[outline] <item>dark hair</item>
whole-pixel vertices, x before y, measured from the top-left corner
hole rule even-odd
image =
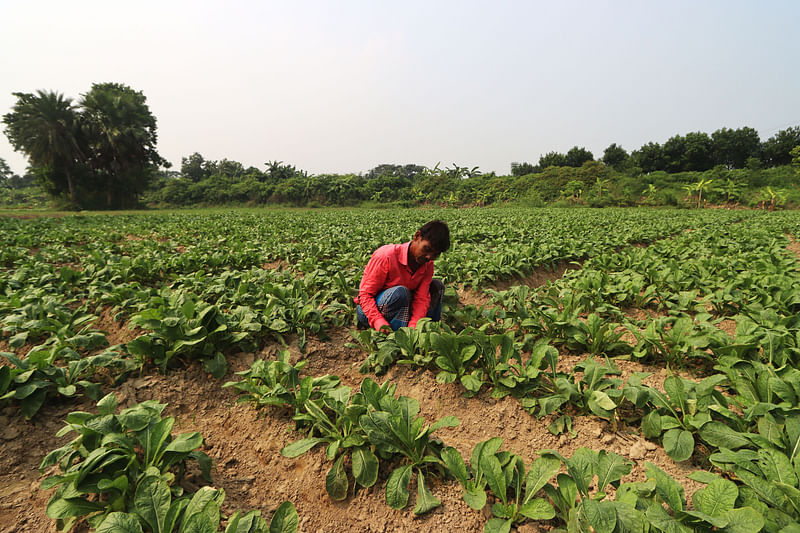
[[[446,252],[450,246],[450,238],[449,227],[444,221],[438,220],[434,220],[427,223],[420,228],[419,231],[421,238],[429,241],[434,248],[440,253]]]

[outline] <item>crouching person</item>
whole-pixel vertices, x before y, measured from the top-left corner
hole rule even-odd
[[[434,220],[423,225],[415,234],[412,241],[401,244],[388,244],[376,249],[365,269],[360,285],[359,294],[355,301],[358,305],[356,313],[359,325],[377,330],[395,330],[407,326],[414,327],[423,316],[436,321],[440,320],[444,287],[441,281],[433,278],[434,269],[433,261],[450,247],[449,228],[444,221]]]

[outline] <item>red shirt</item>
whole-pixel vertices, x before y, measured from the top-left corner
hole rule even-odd
[[[378,293],[388,288],[396,286],[403,286],[413,292],[413,297],[409,327],[415,327],[418,320],[427,314],[430,303],[430,295],[429,290],[434,270],[433,262],[429,261],[413,272],[408,265],[408,251],[410,242],[402,244],[388,244],[377,249],[373,254],[365,269],[360,285],[359,292],[356,302],[360,304],[369,322],[370,326],[377,330],[388,323],[378,309],[375,299]]]

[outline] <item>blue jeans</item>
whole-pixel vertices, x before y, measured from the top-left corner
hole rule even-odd
[[[413,292],[403,286],[394,286],[379,292],[375,299],[378,309],[394,331],[402,327],[407,327],[411,314],[411,305],[413,301]],[[437,321],[441,320],[442,298],[444,291],[444,285],[439,279],[432,279],[430,286],[431,301],[426,316],[432,320]],[[360,304],[356,311],[358,321],[361,325],[369,327],[369,322]]]

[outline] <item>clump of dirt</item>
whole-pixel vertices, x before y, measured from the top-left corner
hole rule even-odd
[[[793,253],[800,260],[800,241],[795,240],[794,236],[788,235],[787,236],[790,240],[788,247],[787,245],[787,250]]]
[[[737,325],[735,321],[731,319],[724,319],[715,326],[732,338],[735,338],[736,328]]]
[[[456,292],[458,296],[458,301],[461,305],[466,306],[472,305],[476,307],[481,307],[487,305],[492,299],[486,294],[476,290],[460,286],[456,287]]]
[[[112,308],[108,307],[104,307],[100,311],[98,318],[93,324],[92,328],[105,332],[110,346],[126,343],[142,335],[146,332],[137,326],[132,328],[129,323],[120,321],[115,318]]]
[[[265,263],[260,267],[265,270],[276,270],[280,271],[285,270],[290,268],[290,264],[282,259],[278,259],[278,260],[270,262]]]

